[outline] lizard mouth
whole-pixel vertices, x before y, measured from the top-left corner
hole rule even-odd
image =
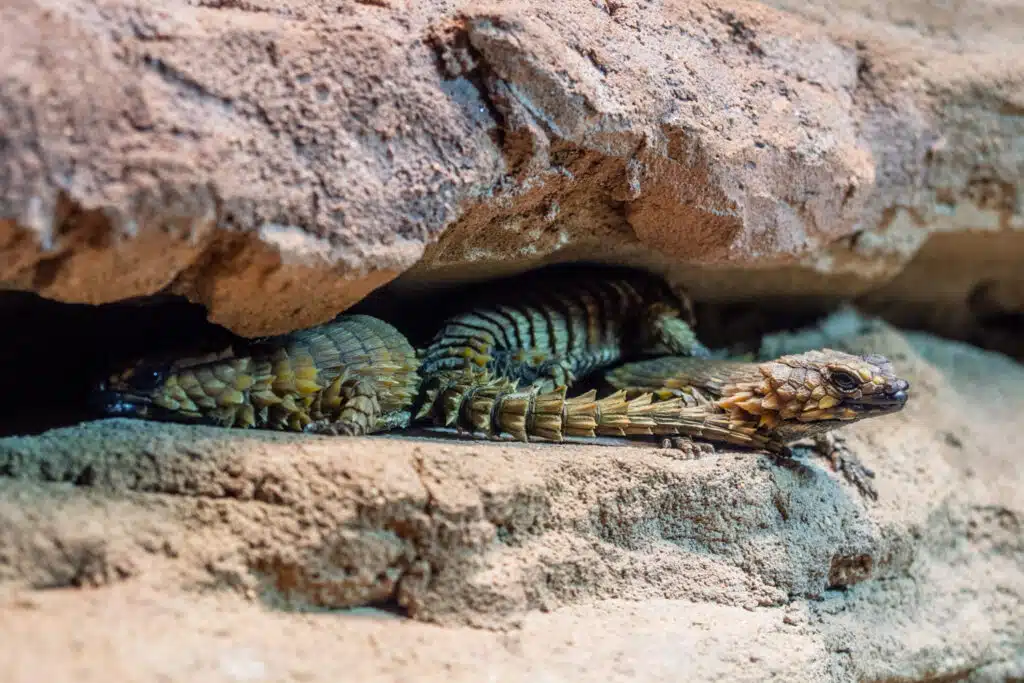
[[[907,388],[898,389],[892,392],[876,396],[868,396],[846,404],[851,408],[858,411],[869,412],[894,412],[902,409],[906,404],[908,399]]]

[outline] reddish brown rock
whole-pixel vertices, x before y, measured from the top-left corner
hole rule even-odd
[[[322,321],[407,269],[410,284],[439,276],[468,278],[524,268],[543,260],[594,258],[645,265],[687,282],[701,298],[733,299],[766,294],[854,295],[869,291],[897,274],[933,232],[1006,233],[1020,250],[1022,151],[1020,10],[984,2],[958,11],[832,3],[832,13],[794,1],[773,8],[732,0],[710,5],[565,1],[545,4],[349,3],[336,7],[298,2],[155,6],[119,0],[52,5],[42,0],[16,0],[0,7],[0,283],[63,301],[102,302],[168,289],[207,305],[213,319],[245,334],[277,332]],[[957,267],[974,273],[993,255],[989,242],[975,241]],[[1017,271],[997,285],[1016,292],[1023,277]],[[932,304],[950,299],[924,287],[918,298]]]

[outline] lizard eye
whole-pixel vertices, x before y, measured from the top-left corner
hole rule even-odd
[[[834,371],[830,374],[830,378],[833,384],[842,391],[851,391],[857,388],[860,384],[857,378],[854,377],[851,373],[844,371]]]
[[[158,387],[164,378],[164,373],[162,369],[151,367],[142,367],[132,373],[130,380],[131,385],[137,390],[142,391],[149,391]]]

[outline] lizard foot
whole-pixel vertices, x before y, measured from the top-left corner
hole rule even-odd
[[[766,454],[774,465],[786,469],[797,472],[808,471],[807,466],[803,464],[797,459],[796,454],[793,449],[788,446],[782,445],[768,450]]]
[[[311,422],[304,429],[305,433],[330,436],[363,436],[366,432],[364,425],[352,422],[339,420],[337,421],[324,419]]]
[[[554,390],[562,386],[569,387],[575,382],[576,378],[571,369],[571,365],[566,359],[552,359],[542,362],[537,368],[537,372],[538,376],[541,380],[546,379],[553,383],[551,387],[544,386],[544,391]]]
[[[832,432],[814,437],[815,450],[829,461],[835,471],[843,476],[847,481],[855,486],[861,494],[873,500],[878,500],[878,494],[871,480],[875,478],[874,471],[862,464],[847,444],[844,436]]]
[[[325,411],[330,417],[314,420],[303,429],[307,433],[335,436],[362,436],[368,434],[381,416],[381,411],[374,385],[362,379],[344,379],[340,376],[327,389],[321,399],[322,403],[326,403]]]
[[[667,451],[667,455],[676,459],[685,460],[697,459],[705,456],[712,455],[716,452],[713,444],[702,442],[697,442],[688,437],[680,436],[671,436],[663,439],[660,446]]]

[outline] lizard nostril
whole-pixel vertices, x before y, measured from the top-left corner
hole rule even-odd
[[[895,397],[898,394],[905,394],[909,389],[909,382],[901,379],[893,382],[886,387],[888,394]]]

